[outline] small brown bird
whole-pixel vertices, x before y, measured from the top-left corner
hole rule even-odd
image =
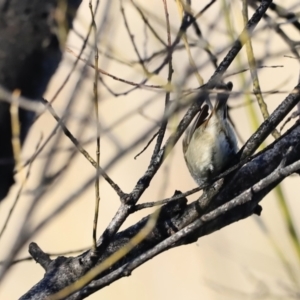
[[[215,105],[210,115],[208,113],[209,108],[208,105],[204,105],[199,113],[192,126],[186,130],[186,134],[183,140],[183,151],[185,160],[190,173],[198,185],[209,183],[212,178],[218,175],[235,155],[238,150],[236,135],[232,126],[227,117],[227,102],[229,95],[228,93],[218,93]],[[232,84],[230,81],[226,86],[226,90],[229,91],[232,89]]]

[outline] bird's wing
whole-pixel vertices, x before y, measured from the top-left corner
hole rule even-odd
[[[191,127],[186,132],[186,134],[183,139],[183,152],[185,153],[191,140],[194,133],[196,129],[200,127],[205,121],[208,115],[208,112],[209,108],[207,104],[205,104],[201,109],[198,114],[194,122]]]

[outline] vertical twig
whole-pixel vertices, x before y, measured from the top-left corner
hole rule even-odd
[[[268,110],[267,105],[264,100],[262,95],[258,76],[256,66],[256,62],[253,50],[251,38],[246,32],[245,40],[246,38],[246,43],[245,43],[248,62],[251,75],[253,82],[253,90],[254,94],[256,97],[262,114],[265,121],[268,117],[269,119],[269,114]],[[244,25],[246,25],[248,21],[248,11],[247,2],[248,1],[244,0],[242,1],[243,5],[242,12],[243,17]],[[273,137],[276,139],[280,137],[280,133],[275,129],[272,133]]]
[[[21,93],[21,91],[17,89],[13,91],[12,96],[12,103],[10,108],[11,120],[12,140],[12,144],[13,154],[17,170],[21,167],[21,157],[20,159],[21,151],[20,128],[19,113],[18,99]]]
[[[98,90],[98,82],[99,78],[98,65],[98,59],[99,59],[97,43],[97,27],[95,21],[92,4],[91,0],[89,2],[89,7],[91,14],[93,27],[95,35],[95,50],[94,48],[95,54],[94,58],[95,70],[93,87],[94,101],[94,106],[97,125],[96,128],[96,136],[97,134],[96,143],[96,161],[97,167],[96,167],[95,190],[95,206],[93,226],[93,251],[96,251],[97,247],[97,228],[99,211],[100,199],[99,182],[100,178],[99,177],[100,155],[100,136],[99,123]]]
[[[155,158],[160,150],[166,130],[168,122],[168,119],[165,119],[162,123],[160,128],[158,132],[158,136],[154,150],[152,155],[152,159],[156,159]],[[169,16],[167,4],[166,0],[163,0],[163,3],[166,21],[167,33],[167,47],[168,51],[173,51],[173,49],[171,49],[172,43],[171,38],[171,34]],[[171,84],[173,71],[172,57],[172,53],[169,53],[168,70],[168,86],[172,85]],[[165,101],[165,105],[164,114],[166,114],[168,107],[170,99],[170,92],[168,91],[166,92]]]
[[[195,76],[199,84],[199,86],[202,86],[204,82],[203,78],[202,77],[198,71],[197,68],[196,64],[192,56],[191,50],[190,49],[186,32],[184,32],[181,37],[183,41],[184,45],[186,49],[189,60],[190,65]],[[192,18],[190,11],[191,11],[190,6],[189,4],[184,5],[181,0],[176,0],[176,2],[180,16],[181,19],[183,20],[184,15],[188,14]]]

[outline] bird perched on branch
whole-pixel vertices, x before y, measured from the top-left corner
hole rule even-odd
[[[227,116],[227,101],[229,97],[229,91],[231,91],[233,86],[231,82],[218,87],[224,89],[227,93],[217,93],[216,102],[210,114],[209,113],[209,108],[207,104],[204,105],[198,114],[192,126],[187,129],[183,142],[183,151],[185,160],[190,173],[198,185],[206,184],[223,170],[234,157],[238,150],[236,135],[234,130]]]

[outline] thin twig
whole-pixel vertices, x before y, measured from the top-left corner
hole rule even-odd
[[[160,150],[166,130],[166,129],[168,125],[168,118],[165,118],[162,122],[159,130],[157,139],[153,152],[151,160],[155,158]],[[167,36],[167,43],[169,51],[171,51],[171,47],[172,43],[171,38],[171,34],[169,16],[167,2],[163,0],[163,4],[166,22]],[[168,79],[167,77],[168,82],[167,86],[171,87],[173,70],[172,57],[172,53],[169,54],[168,69]],[[164,115],[166,115],[167,111],[170,101],[170,93],[171,92],[167,91],[165,97]]]
[[[68,256],[74,254],[81,253],[91,248],[92,247],[87,247],[83,248],[74,250],[67,251],[55,253],[45,253],[49,256],[54,258],[60,256]],[[11,265],[15,265],[20,263],[28,261],[32,261],[33,259],[32,255],[27,257],[25,257],[12,261]],[[4,261],[0,261],[0,265],[4,264]]]
[[[267,137],[273,130],[284,118],[297,104],[300,100],[300,81],[294,89],[276,109],[270,116],[267,120],[264,121],[258,129],[249,139],[239,152],[241,159],[243,159],[253,154],[260,145]]]
[[[178,201],[178,200],[193,194],[199,192],[201,189],[201,187],[197,187],[187,192],[179,194],[172,197],[161,200],[156,201],[152,202],[148,202],[135,205],[133,209],[132,208],[132,212],[134,212],[147,208],[152,208],[152,207],[164,205],[168,203]]]
[[[96,253],[97,245],[97,229],[99,212],[100,198],[100,190],[99,183],[100,179],[98,175],[98,170],[100,166],[100,137],[99,122],[98,91],[98,80],[99,76],[98,67],[98,61],[99,57],[97,43],[97,28],[94,15],[93,8],[91,0],[89,2],[89,7],[92,19],[93,28],[95,36],[94,37],[94,46],[95,56],[94,58],[95,70],[93,87],[94,101],[94,107],[97,125],[96,128],[96,168],[95,189],[95,205],[94,216],[92,236],[93,238],[93,246],[92,250]]]
[[[126,30],[130,39],[132,45],[137,56],[139,60],[139,62],[143,69],[146,76],[147,77],[149,77],[150,72],[147,69],[144,63],[140,54],[137,46],[134,39],[134,36],[131,31],[129,27],[129,26],[125,12],[125,10],[123,4],[123,0],[120,0],[120,9],[123,19]]]
[[[73,64],[71,69],[70,71],[61,85],[51,99],[50,101],[51,105],[55,100],[66,85],[74,72],[83,53],[85,49],[91,33],[93,25],[93,23],[91,22],[86,36],[84,40],[81,48],[78,57]],[[96,13],[99,5],[99,1],[97,1],[95,11]]]
[[[263,98],[261,91],[259,80],[257,72],[256,60],[254,55],[251,38],[250,36],[245,36],[246,42],[246,50],[249,67],[253,82],[253,90],[254,94],[256,97],[262,114],[265,121],[268,117],[269,119],[269,114],[268,109],[266,103]],[[248,21],[248,4],[246,0],[243,0],[242,3],[243,3],[243,7],[242,11],[244,23],[245,25]],[[276,139],[280,137],[280,133],[275,129],[271,132],[275,139]]]
[[[109,176],[102,168],[97,166],[97,163],[90,155],[80,144],[80,143],[72,134],[64,124],[62,120],[60,118],[56,113],[51,105],[45,98],[40,101],[44,102],[47,108],[51,114],[56,120],[66,136],[68,137],[78,150],[91,164],[91,165],[97,169],[98,168],[100,173],[103,177],[115,191],[121,199],[122,197],[123,199],[124,193],[121,189]]]
[[[131,0],[131,2],[140,15],[144,23],[149,29],[156,38],[163,46],[167,47],[167,45],[164,41],[158,34],[156,30],[152,27],[147,18],[144,14],[141,8],[137,5],[136,4],[133,0]]]
[[[155,133],[154,134],[150,139],[144,148],[138,153],[134,156],[134,159],[136,159],[150,146],[152,142],[159,133],[159,131]]]
[[[188,35],[184,32],[182,35],[181,39],[182,39],[185,46],[191,68],[198,82],[199,86],[202,86],[204,82],[204,81],[202,77],[198,71],[196,64],[193,58],[190,50],[188,41],[187,36]],[[180,0],[176,0],[177,7],[179,11],[180,17],[182,20],[184,15],[188,17],[193,18],[193,16],[189,13],[190,9],[190,7],[186,7],[187,5],[184,6],[182,1]],[[195,23],[196,22],[192,23],[195,24]]]
[[[99,71],[98,72],[111,78],[117,81],[125,83],[136,87],[148,89],[162,89],[165,87],[162,85],[150,85],[138,83],[124,79],[109,73],[103,70],[98,67],[99,68],[96,68]],[[94,69],[95,69],[95,66],[95,65],[89,62],[85,59],[81,57],[79,59],[83,62],[87,63],[86,64]],[[69,48],[66,48],[66,51],[71,54],[75,56],[75,57],[79,57],[74,51]],[[118,94],[114,93],[115,96],[122,95],[123,93]]]

